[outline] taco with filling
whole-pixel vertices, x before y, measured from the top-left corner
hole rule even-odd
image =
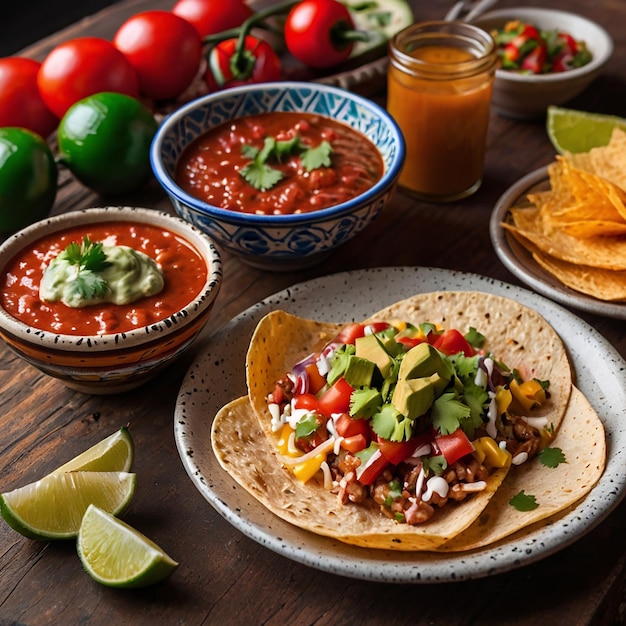
[[[213,422],[213,448],[221,465],[258,500],[280,517],[302,528],[356,545],[403,550],[435,550],[450,542],[478,520],[508,474],[533,459],[557,433],[567,409],[572,388],[571,372],[565,348],[553,328],[539,314],[507,298],[472,292],[443,292],[420,295],[397,303],[362,322],[343,325],[315,322],[274,310],[260,322],[252,338],[247,357],[248,396],[223,407]]]

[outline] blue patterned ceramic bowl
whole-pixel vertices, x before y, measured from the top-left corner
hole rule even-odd
[[[208,95],[188,103],[164,120],[153,141],[151,152],[152,168],[157,178],[168,194],[178,214],[207,233],[221,246],[251,265],[270,270],[291,270],[312,265],[320,261],[334,249],[356,235],[376,218],[393,192],[405,155],[404,139],[396,123],[382,108],[366,98],[333,86],[312,83],[281,82],[235,88]],[[275,111],[297,111],[314,113],[331,117],[361,132],[379,148],[386,169],[381,180],[369,190],[354,199],[323,210],[299,214],[266,216],[240,213],[212,206],[186,193],[173,181],[176,163],[184,148],[205,131],[226,121],[248,115]]]

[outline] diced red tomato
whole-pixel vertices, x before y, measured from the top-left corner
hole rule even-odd
[[[343,438],[341,442],[341,447],[348,451],[352,453],[358,452],[364,449],[368,446],[368,442],[365,436],[361,434],[357,434],[352,436]]]
[[[402,335],[404,336],[398,336],[395,338],[396,342],[401,344],[409,348],[411,348],[419,344],[419,343],[423,343],[427,341],[426,337],[421,336],[417,337],[411,337]]]
[[[476,352],[462,334],[457,329],[450,329],[438,336],[435,340],[432,345],[446,355],[451,356],[461,352],[467,357],[475,356]]]
[[[522,69],[532,72],[534,74],[541,74],[547,57],[547,52],[544,45],[539,45],[526,56],[522,62]]]
[[[559,39],[562,40],[565,45],[566,50],[573,55],[577,53],[578,47],[576,40],[568,33],[560,32],[559,35]]]
[[[318,393],[322,389],[326,383],[325,378],[320,374],[316,363],[311,363],[304,368],[307,374],[309,382],[309,391],[314,394]]]
[[[333,385],[320,396],[318,400],[318,407],[325,415],[329,416],[335,413],[344,413],[348,412],[350,405],[350,397],[354,389],[343,377],[336,381]]]
[[[369,485],[373,483],[388,465],[388,461],[382,454],[380,450],[377,450],[372,456],[361,472],[359,467],[357,470],[358,481],[365,485]]]
[[[435,438],[435,443],[441,453],[447,461],[449,466],[464,456],[473,452],[474,448],[467,436],[461,428],[459,428],[451,434],[445,435],[440,435]]]
[[[350,323],[343,327],[335,338],[333,342],[345,344],[354,344],[356,339],[365,335],[365,325],[355,322],[354,323]]]
[[[335,420],[335,427],[338,435],[342,437],[351,437],[357,435],[363,435],[368,441],[370,438],[370,427],[368,421],[364,419],[353,418],[347,413],[342,413],[339,418]]]
[[[367,328],[369,328],[373,333],[377,333],[382,331],[385,330],[390,327],[390,324],[386,322],[373,322],[368,324],[367,323]]]
[[[304,409],[312,411],[319,411],[319,406],[317,397],[311,393],[305,393],[299,395],[294,398],[293,403],[295,408],[300,409]]]
[[[415,437],[408,441],[398,442],[394,442],[378,437],[378,446],[386,460],[394,465],[398,464],[413,454],[420,443],[420,439]]]

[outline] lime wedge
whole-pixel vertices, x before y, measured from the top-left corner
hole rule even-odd
[[[547,112],[547,132],[550,140],[557,152],[561,154],[587,152],[593,148],[608,145],[613,129],[617,127],[626,130],[626,119],[615,116],[585,112],[576,110],[550,106]]]
[[[130,472],[134,456],[134,445],[129,431],[125,426],[116,432],[104,439],[55,470],[53,473],[76,471]]]
[[[161,581],[172,573],[179,564],[168,556],[159,546],[127,524],[94,505],[90,505],[83,518],[77,541],[77,550],[84,568],[94,580],[111,587],[143,587]]]
[[[2,516],[11,527],[23,535],[32,539],[63,539],[75,537],[78,532],[83,516],[88,507],[92,503],[114,514],[121,513],[129,504],[134,492],[136,481],[136,474],[121,472],[65,472],[52,474],[25,486],[0,495],[0,509]]]

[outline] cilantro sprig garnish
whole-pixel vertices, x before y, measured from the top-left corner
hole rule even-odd
[[[84,298],[104,297],[110,288],[107,282],[97,274],[111,265],[108,261],[101,242],[91,242],[88,236],[84,236],[81,243],[73,242],[68,245],[65,250],[60,253],[58,258],[77,268],[71,287],[72,292]]]
[[[252,186],[261,191],[267,191],[276,185],[284,176],[281,170],[277,169],[269,164],[273,161],[279,163],[286,157],[293,155],[299,156],[304,167],[308,172],[323,167],[330,167],[332,148],[330,143],[325,140],[315,147],[306,146],[301,140],[298,134],[289,140],[279,140],[271,136],[265,137],[262,149],[246,144],[242,147],[242,155],[252,160],[239,170],[240,175]]]

